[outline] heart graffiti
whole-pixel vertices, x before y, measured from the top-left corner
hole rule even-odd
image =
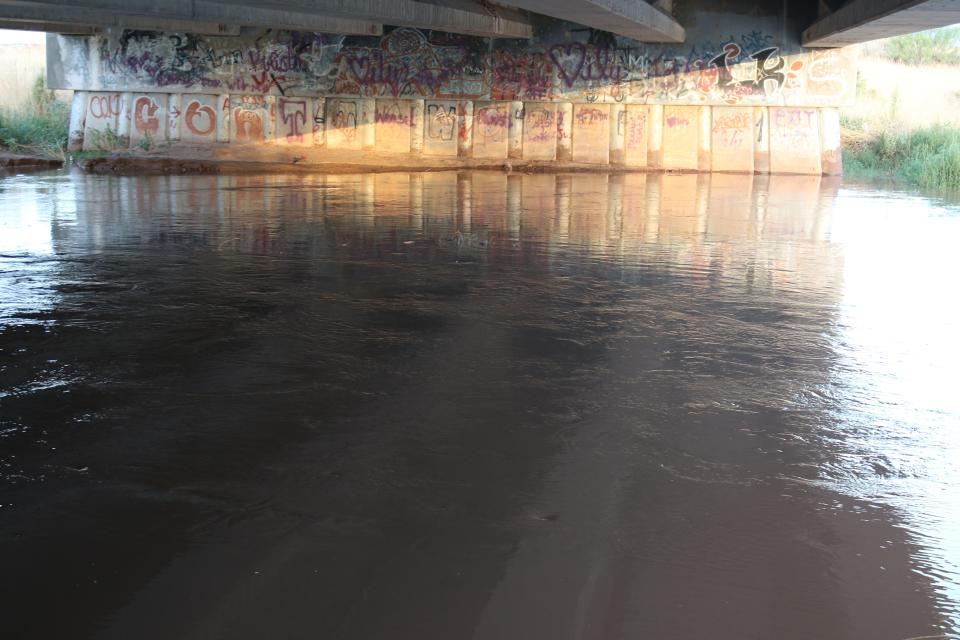
[[[573,87],[575,83],[580,76],[587,58],[587,49],[585,45],[581,43],[570,43],[566,44],[555,45],[549,49],[549,54],[551,59],[567,87]]]

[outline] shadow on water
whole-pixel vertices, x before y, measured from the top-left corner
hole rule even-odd
[[[851,188],[814,177],[695,175],[512,175],[478,172],[345,176],[116,178],[61,174],[11,178],[0,183],[0,588],[4,638],[194,638],[904,638],[956,632],[960,554],[953,501],[957,483],[956,341],[949,326],[960,219],[922,198]]]

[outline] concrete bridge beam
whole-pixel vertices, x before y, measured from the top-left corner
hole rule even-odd
[[[170,2],[156,3],[121,0],[83,0],[82,6],[71,0],[40,0],[28,2],[15,2],[0,0],[0,19],[14,25],[19,23],[32,25],[37,30],[60,33],[86,33],[93,27],[117,27],[140,30],[188,32],[204,35],[237,35],[241,26],[263,27],[356,35],[380,35],[384,32],[381,24],[370,20],[325,16],[314,13],[223,4],[204,0],[188,3],[174,0]],[[23,29],[28,26],[12,26]]]
[[[545,15],[570,21],[644,42],[681,43],[685,41],[686,36],[684,28],[666,12],[641,0],[508,0],[510,5]]]
[[[488,3],[466,3],[461,0],[451,0],[442,4],[434,4],[412,0],[287,0],[265,3],[260,0],[232,0],[227,6],[269,6],[342,18],[363,19],[396,26],[429,29],[476,36],[530,39],[533,34],[532,25],[520,12]],[[140,3],[150,0],[135,0]]]
[[[838,47],[950,25],[960,22],[960,3],[955,0],[854,0],[821,18],[803,33],[802,44],[808,47]]]

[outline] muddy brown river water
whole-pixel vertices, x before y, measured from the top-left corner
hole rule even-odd
[[[960,207],[919,195],[806,177],[457,173],[322,176],[114,178],[60,172],[0,178],[0,637],[7,639],[362,639],[366,640],[833,639],[960,638]]]

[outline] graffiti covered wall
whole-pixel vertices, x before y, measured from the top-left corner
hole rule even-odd
[[[689,45],[651,45],[572,26],[544,28],[533,41],[499,40],[398,28],[379,38],[281,31],[248,30],[239,36],[208,36],[115,30],[92,36],[58,36],[52,40],[50,85],[55,88],[112,91],[243,94],[287,96],[339,96],[511,101],[565,101],[594,103],[807,106],[839,106],[852,99],[855,82],[855,60],[844,50],[801,51],[775,39],[776,20],[759,19],[718,36],[715,26],[706,37],[701,29],[689,28]]]
[[[777,15],[724,14],[701,11],[684,18],[689,41],[681,46],[644,44],[554,20],[540,20],[531,41],[490,39],[397,27],[378,37],[247,29],[237,36],[205,36],[110,29],[94,36],[48,36],[48,81],[51,87],[76,89],[70,127],[72,149],[151,148],[158,144],[235,144],[247,149],[266,144],[335,152],[333,156],[368,151],[444,159],[514,160],[693,171],[836,173],[840,165],[837,109],[855,96],[856,61],[853,52],[841,50],[806,51],[773,35],[787,32]]]

